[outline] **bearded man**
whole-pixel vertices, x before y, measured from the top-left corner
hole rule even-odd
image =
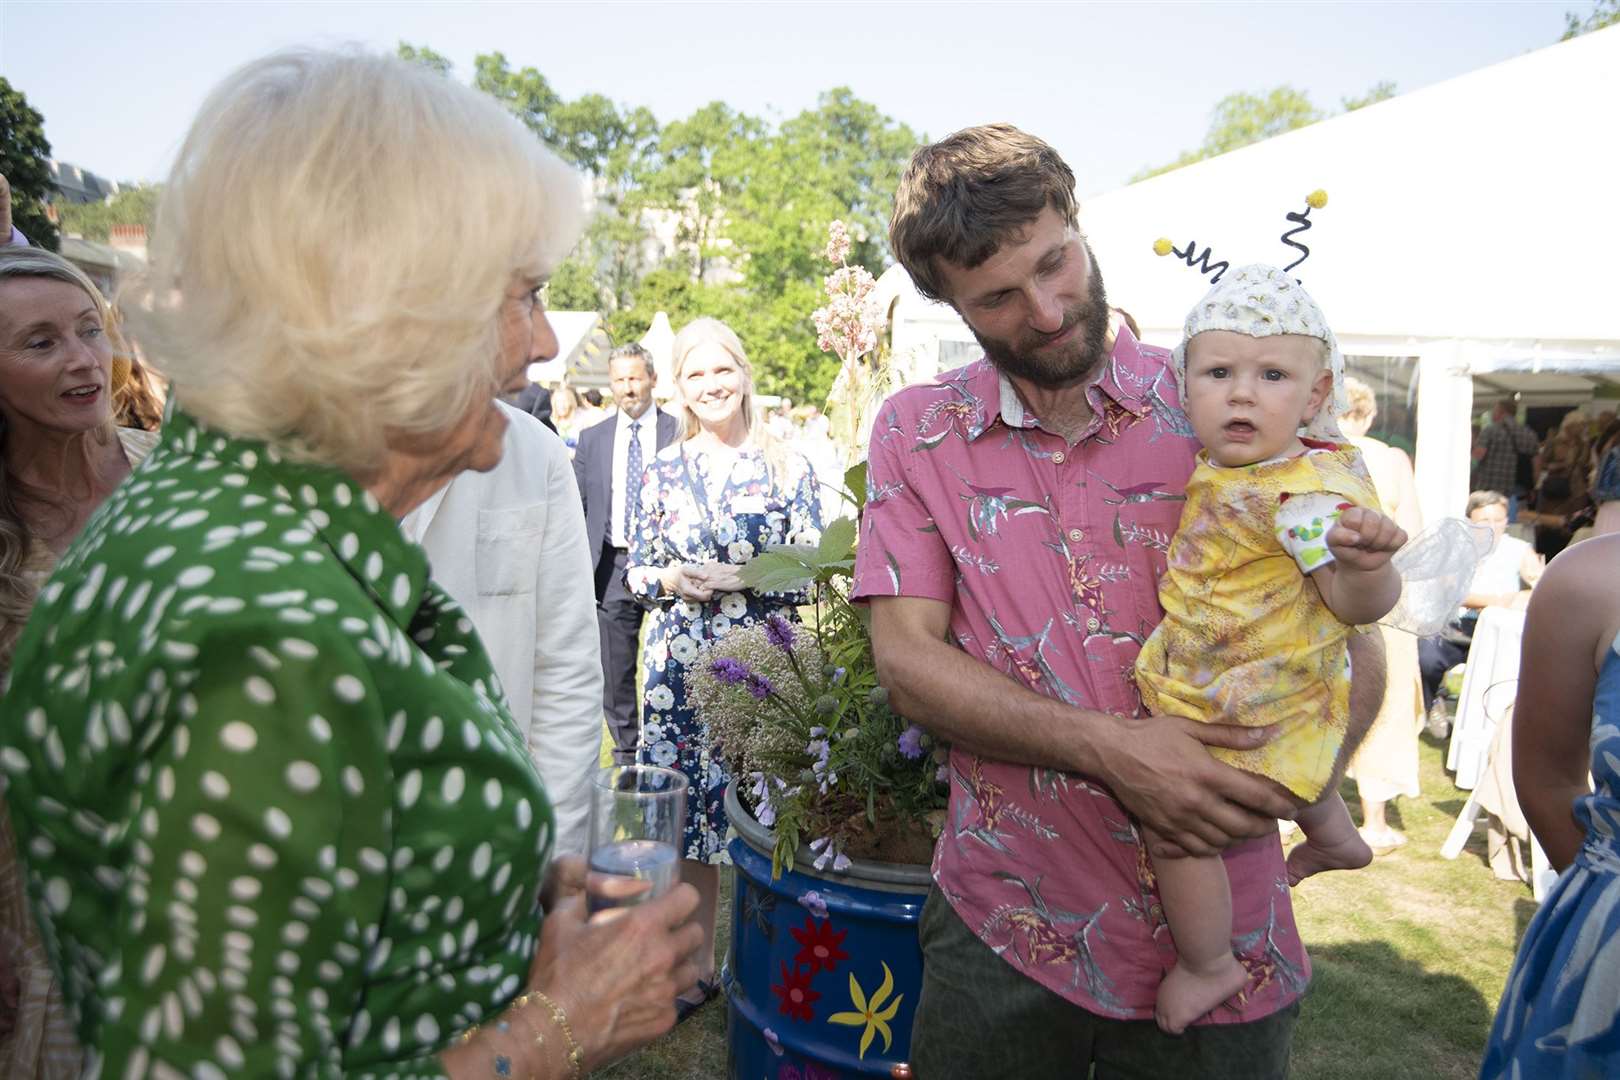
[[[1111,317],[1100,268],[1079,227],[1073,172],[1046,143],[1005,124],[963,130],[916,152],[900,184],[889,236],[896,255],[924,294],[952,305],[977,337],[985,357],[890,398],[878,412],[869,452],[869,493],[856,569],[856,595],[870,602],[877,667],[897,710],[949,743],[950,808],[920,929],[925,965],[911,1058],[921,1080],[1097,1077],[1282,1078],[1309,966],[1291,911],[1276,820],[1293,812],[1265,781],[1216,762],[1204,747],[1254,748],[1270,731],[1146,716],[1130,676],[1138,650],[1161,616],[1156,590],[1198,447],[1180,406],[1168,351],[1143,345]],[[1162,1033],[1152,1019],[1157,986],[1176,958],[1136,823],[1160,832],[1167,854],[1224,855],[1233,889],[1234,947],[1251,976],[1240,995],[1177,1038]],[[1366,728],[1382,695],[1383,663],[1376,639],[1356,637],[1352,727]]]

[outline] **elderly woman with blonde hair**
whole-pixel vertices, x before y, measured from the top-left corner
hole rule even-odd
[[[794,620],[801,594],[759,594],[742,586],[741,568],[770,545],[817,540],[821,526],[816,477],[807,460],[772,437],[757,405],[751,365],[738,335],[718,319],[699,318],[680,330],[673,343],[672,364],[682,428],[680,439],[659,452],[645,473],[626,572],[626,588],[654,611],[647,625],[643,655],[645,678],[639,757],[642,762],[679,769],[690,779],[681,874],[703,895],[699,921],[707,936],[699,960],[699,992],[682,1003],[682,1017],[716,994],[712,964],[719,863],[724,862],[727,821],[722,798],[731,774],[687,698],[684,674],[704,644],[774,616]]]
[[[1387,660],[1386,690],[1380,710],[1345,774],[1356,780],[1363,813],[1361,834],[1375,854],[1386,854],[1405,844],[1407,838],[1389,825],[1385,807],[1396,797],[1416,798],[1420,793],[1418,771],[1418,738],[1423,719],[1422,689],[1419,672],[1417,640],[1408,633],[1380,626]],[[1341,430],[1362,453],[1382,507],[1409,536],[1416,536],[1423,528],[1411,460],[1404,451],[1367,435],[1377,415],[1377,399],[1372,389],[1362,380],[1347,376],[1345,383],[1348,409],[1339,419]]]
[[[93,1073],[109,1076],[410,1075],[576,1077],[668,1029],[674,996],[694,981],[695,891],[682,887],[604,922],[584,920],[582,865],[549,867],[553,818],[543,785],[470,620],[431,580],[423,551],[403,537],[396,521],[463,469],[490,470],[500,459],[505,421],[494,400],[558,347],[537,293],[580,230],[581,190],[576,177],[498,105],[465,87],[394,59],[289,51],[246,65],[211,94],[180,150],[156,217],[150,278],[127,310],[177,403],[154,452],[108,499],[61,559],[17,648],[0,730],[0,757],[42,934]]]

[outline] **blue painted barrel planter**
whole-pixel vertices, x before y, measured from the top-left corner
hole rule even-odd
[[[738,802],[734,785],[726,790],[725,807],[738,835],[728,845],[735,872],[730,950],[722,977],[728,1000],[728,1075],[731,1080],[837,1080],[910,1074],[893,1068],[908,1061],[913,1017],[921,985],[922,961],[916,927],[931,880],[926,865],[855,861],[846,873],[817,872],[804,854],[774,882],[771,877],[772,836]]]

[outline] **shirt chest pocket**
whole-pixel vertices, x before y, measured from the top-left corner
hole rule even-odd
[[[535,590],[547,516],[546,504],[536,504],[532,506],[479,511],[475,556],[477,587],[480,596],[528,595]]]
[[[1138,631],[1145,636],[1160,620],[1162,612],[1158,597],[1159,582],[1166,569],[1169,545],[1177,529],[1184,504],[1182,500],[1156,499],[1120,507],[1114,533],[1116,541],[1123,544],[1126,561],[1132,581],[1132,592],[1139,624]]]

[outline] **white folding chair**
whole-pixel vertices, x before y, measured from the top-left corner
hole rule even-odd
[[[1498,761],[1498,753],[1510,736],[1509,729],[1503,729],[1497,739],[1497,729],[1502,725],[1511,725],[1513,714],[1511,707],[1517,689],[1517,679],[1513,678],[1490,685],[1478,698],[1478,712],[1489,718],[1492,737],[1487,741],[1485,755],[1475,775],[1476,781],[1488,770],[1497,775],[1502,800],[1516,802],[1518,797],[1512,787],[1510,761]],[[1452,861],[1460,855],[1485,809],[1481,802],[1481,788],[1475,785],[1440,850],[1442,857]],[[1532,831],[1529,836],[1530,856],[1530,881],[1534,898],[1539,904],[1558,875],[1550,866],[1544,851]]]
[[[1494,731],[1494,720],[1483,705],[1486,691],[1497,684],[1517,679],[1525,612],[1493,606],[1482,611],[1474,632],[1447,755],[1447,768],[1455,772],[1455,783],[1458,788],[1470,790],[1477,784]]]

